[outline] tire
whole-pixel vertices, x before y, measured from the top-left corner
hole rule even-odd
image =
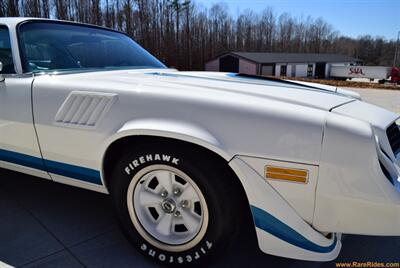
[[[233,179],[226,167],[213,166],[216,161],[202,150],[177,144],[167,145],[163,142],[134,148],[135,152],[128,152],[124,154],[113,169],[110,188],[110,193],[116,213],[123,231],[133,245],[144,255],[164,265],[198,265],[212,262],[225,251],[236,236],[243,206],[240,202],[241,198],[231,198],[238,194],[230,182]],[[167,183],[172,177],[173,187]]]

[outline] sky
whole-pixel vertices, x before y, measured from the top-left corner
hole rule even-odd
[[[314,18],[321,17],[330,24],[343,35],[353,37],[357,37],[361,35],[383,36],[387,39],[397,39],[398,32],[400,31],[400,0],[246,0],[196,0],[197,3],[209,7],[216,3],[224,2],[228,5],[230,13],[235,17],[242,11],[249,9],[256,11],[262,10],[269,5],[278,15],[287,12],[295,17],[299,17],[303,16],[305,19],[309,15]]]

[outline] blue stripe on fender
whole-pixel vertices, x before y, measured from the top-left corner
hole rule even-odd
[[[32,168],[75,179],[95,184],[102,185],[101,177],[99,171],[87,168],[58,162],[44,159],[28,155],[0,149],[0,160],[3,161]]]
[[[332,244],[328,246],[321,246],[309,240],[299,233],[267,212],[261,209],[251,205],[251,210],[256,227],[257,227],[286,242],[293,245],[301,248],[307,250],[319,253],[328,253],[332,251],[336,247],[337,241],[336,235]]]

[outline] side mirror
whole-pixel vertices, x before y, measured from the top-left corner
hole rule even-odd
[[[0,62],[0,82],[3,82],[5,79],[1,72],[2,72],[3,68],[3,65],[1,61]]]

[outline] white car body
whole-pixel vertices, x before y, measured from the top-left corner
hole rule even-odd
[[[0,85],[0,166],[58,182],[108,194],[105,166],[107,150],[117,141],[124,138],[144,135],[172,138],[199,145],[221,156],[236,174],[244,189],[251,208],[260,249],[266,253],[290,258],[319,261],[327,261],[336,258],[341,248],[340,233],[375,235],[400,235],[400,154],[395,155],[386,132],[400,116],[361,101],[356,93],[314,84],[287,83],[239,76],[235,74],[204,72],[181,72],[171,69],[148,69],[35,74],[23,73],[19,54],[17,25],[29,18],[0,18],[0,24],[9,27],[16,75],[4,75],[5,79]],[[267,165],[296,169],[307,170],[308,176],[306,184],[266,179],[264,170]],[[381,167],[380,163],[392,179],[391,184]]]

